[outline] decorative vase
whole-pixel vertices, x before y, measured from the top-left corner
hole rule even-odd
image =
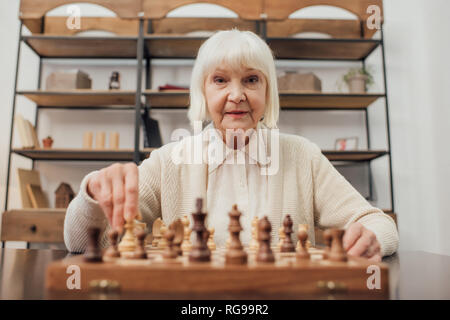
[[[53,143],[53,139],[50,137],[46,137],[48,138],[42,139],[44,149],[49,149],[51,148]]]
[[[361,74],[357,74],[349,78],[347,83],[349,88],[349,92],[352,93],[366,93],[366,82],[368,78],[368,76]]]

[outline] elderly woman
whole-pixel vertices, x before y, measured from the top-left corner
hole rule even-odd
[[[133,163],[113,165],[87,175],[82,181],[80,191],[67,210],[64,232],[66,246],[70,251],[83,252],[87,243],[86,228],[96,225],[104,230],[112,227],[121,231],[125,220],[133,219],[139,208],[143,221],[150,225],[160,216],[167,225],[176,219],[193,212],[196,197],[204,198],[208,227],[215,229],[214,239],[217,246],[225,245],[228,234],[228,213],[234,203],[242,213],[241,222],[243,229],[241,240],[245,245],[251,241],[251,222],[253,218],[267,216],[272,225],[272,242],[276,241],[284,216],[289,213],[295,225],[308,223],[310,239],[314,239],[314,225],[323,228],[345,228],[344,247],[349,255],[364,256],[376,261],[395,252],[398,246],[398,234],[394,221],[380,210],[370,205],[330,163],[317,146],[303,137],[279,133],[276,128],[279,112],[279,101],[275,66],[272,54],[267,44],[254,33],[232,30],[217,32],[201,46],[193,69],[191,81],[189,119],[193,125],[200,123],[200,133],[166,145],[155,151],[138,167]],[[101,242],[104,247],[108,240],[104,231]],[[211,122],[201,131],[201,123],[206,120]]]

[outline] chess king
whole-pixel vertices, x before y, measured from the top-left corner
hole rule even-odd
[[[242,244],[247,247],[251,240],[251,223],[254,218],[267,216],[272,227],[271,237],[276,238],[284,217],[289,213],[293,226],[293,239],[297,239],[298,224],[308,225],[309,239],[314,240],[314,227],[345,229],[343,246],[348,255],[363,256],[375,261],[395,252],[398,246],[398,235],[395,223],[391,218],[367,202],[332,165],[316,144],[301,136],[279,133],[277,126],[280,106],[275,65],[271,50],[261,38],[252,32],[233,29],[214,33],[200,48],[193,68],[190,85],[190,104],[188,116],[193,127],[201,127],[202,122],[209,122],[200,133],[167,144],[155,151],[138,166],[133,163],[121,164],[117,163],[89,174],[82,181],[80,191],[68,207],[64,227],[65,243],[69,251],[84,252],[87,244],[86,230],[94,225],[101,228],[101,244],[104,248],[108,243],[108,230],[112,228],[122,233],[125,222],[134,219],[138,208],[149,227],[159,217],[168,225],[175,220],[191,214],[196,197],[204,199],[204,210],[207,214],[207,228],[214,228],[214,241],[218,247],[224,246],[228,237],[229,208],[236,203],[241,211]],[[277,243],[279,239],[272,239],[271,243]]]

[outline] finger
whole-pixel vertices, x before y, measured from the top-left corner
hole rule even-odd
[[[107,175],[105,170],[101,170],[99,174],[100,186],[101,184],[100,196],[98,200],[99,204],[107,218],[108,218],[110,224],[112,227],[112,218],[113,214],[112,207],[113,209],[112,194],[112,189],[111,182],[108,176]]]
[[[101,189],[101,186],[99,178],[99,173],[96,174],[90,178],[87,184],[86,191],[89,196],[94,200],[98,201]]]
[[[373,237],[371,233],[367,232],[363,232],[362,235],[351,248],[348,252],[349,255],[354,256],[361,256],[372,244],[375,238]]]
[[[113,173],[112,182],[113,206],[113,223],[112,225],[115,230],[122,231],[122,227],[124,223],[124,217],[123,219],[124,211],[125,196],[124,191],[124,180],[121,168],[118,167]]]
[[[137,212],[138,200],[138,172],[137,167],[134,163],[125,166],[125,196],[124,215],[126,220],[128,221],[135,218]]]
[[[361,236],[363,231],[363,226],[359,223],[352,223],[349,227],[344,234],[343,241],[343,245],[345,250],[348,251],[356,242]]]
[[[375,239],[366,251],[362,256],[369,258],[373,257],[375,255],[380,253],[381,252],[381,248],[377,240]]]
[[[382,253],[379,253],[372,256],[372,257],[368,259],[369,261],[376,262],[381,262],[382,259],[381,254]]]

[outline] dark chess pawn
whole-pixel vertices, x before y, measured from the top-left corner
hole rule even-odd
[[[169,229],[165,232],[164,237],[167,242],[167,246],[163,254],[163,258],[166,259],[174,259],[178,257],[178,253],[176,249],[174,247],[174,240],[175,234],[173,230]]]
[[[293,222],[290,216],[291,215],[286,215],[283,222],[283,227],[284,225],[283,231],[285,236],[281,247],[281,252],[295,252],[295,246],[292,240],[291,234],[293,233],[293,228],[292,230]]]
[[[270,263],[274,263],[275,259],[274,255],[270,246],[271,236],[271,231],[272,227],[266,215],[265,217],[259,220],[258,225],[258,236],[259,248],[257,254],[256,260],[259,262]]]
[[[88,231],[88,242],[86,251],[83,257],[84,261],[89,262],[101,262],[103,261],[102,257],[102,253],[99,244],[100,228],[89,228]]]
[[[136,248],[132,256],[133,259],[147,259],[147,254],[145,248],[145,244],[146,232],[143,230],[141,230],[136,233]]]
[[[333,261],[341,261],[343,262],[347,261],[347,255],[345,250],[343,247],[343,238],[345,231],[346,230],[340,229],[331,229],[331,234],[332,238],[331,243],[331,247],[328,254],[328,260]]]
[[[207,241],[209,237],[209,233],[205,226],[206,213],[202,212],[203,202],[202,198],[198,198],[196,204],[197,211],[192,214],[194,222],[192,229],[195,235],[193,244],[189,256],[189,262],[207,262],[211,261],[211,252],[207,245]]]
[[[108,236],[110,241],[110,245],[104,254],[104,257],[111,258],[118,258],[120,257],[120,253],[118,249],[118,240],[119,234],[117,230],[115,230],[111,229],[108,233]]]
[[[307,234],[306,230],[302,229],[298,231],[298,233],[299,247],[297,251],[297,259],[302,260],[308,260],[310,259],[310,255],[306,247],[306,242],[308,238],[308,234]]]
[[[240,221],[241,212],[237,210],[237,206],[238,205],[234,204],[232,210],[229,214],[230,220],[228,229],[230,233],[230,238],[231,240],[230,245],[226,253],[226,264],[237,264],[239,265],[247,263],[247,255],[243,248],[242,244],[239,237],[240,233],[243,229],[241,226]]]

